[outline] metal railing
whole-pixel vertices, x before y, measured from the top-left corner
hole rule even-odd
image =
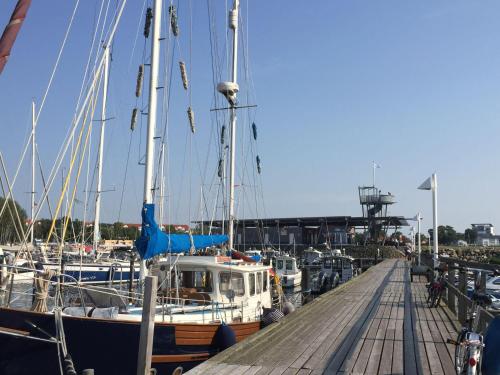
[[[179,316],[190,313],[201,313],[203,323],[221,321],[234,321],[239,319],[243,322],[250,320],[260,320],[262,311],[260,304],[252,307],[246,302],[237,303],[233,302],[221,302],[196,298],[182,298],[176,295],[165,295],[157,297],[156,315],[162,315],[163,322],[173,321],[175,315]],[[86,297],[86,291],[110,297],[119,296],[128,310],[135,306],[125,301],[130,298],[134,301],[136,306],[142,306],[142,294],[125,290],[110,289],[102,286],[92,286],[81,282],[69,274],[57,273],[52,279],[48,281],[53,288],[58,284],[65,290],[78,296],[77,300],[63,302],[64,306],[79,307],[93,306]],[[38,270],[26,267],[3,265],[8,271],[8,287],[1,292],[5,294],[0,300],[0,305],[11,306],[13,302],[23,297],[26,299],[22,308],[31,309],[34,300],[35,288],[33,283],[46,270]],[[26,276],[25,280],[14,287],[14,278],[16,274]],[[48,295],[49,309],[58,304],[55,297]],[[61,283],[60,280],[69,280],[69,283]],[[20,284],[23,288],[19,289]]]
[[[486,277],[488,272],[497,271],[497,267],[493,265],[466,261],[454,258],[440,257],[440,262],[448,264],[448,272],[446,276],[446,287],[443,292],[441,300],[445,303],[461,324],[465,324],[470,317],[469,314],[473,306],[473,301],[469,297],[467,292],[468,278],[468,273],[475,273],[474,276],[481,272],[479,282],[476,291],[486,293]],[[478,322],[478,331],[485,332],[488,326],[495,316],[500,315],[500,311],[488,310],[480,306],[478,309],[479,317]],[[431,257],[423,257],[421,262],[429,267],[429,273],[432,279],[434,274],[432,270],[433,261]]]

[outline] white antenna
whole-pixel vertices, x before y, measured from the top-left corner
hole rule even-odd
[[[97,167],[98,171],[97,179],[94,223],[93,242],[93,248],[96,252],[101,237],[100,234],[100,217],[101,205],[102,183],[103,157],[104,151],[104,142],[106,119],[106,110],[109,74],[109,46],[104,46],[104,70],[103,93],[102,101],[101,124],[100,140],[99,144],[98,159],[98,163]]]
[[[153,203],[153,178],[154,156],[154,141],[156,125],[157,109],[157,97],[160,45],[161,20],[162,10],[162,0],[154,0],[153,19],[152,48],[151,54],[150,77],[149,92],[148,115],[146,146],[145,171],[144,184],[144,203],[148,204]],[[141,260],[140,269],[140,277],[142,281],[146,274],[145,260]]]
[[[230,119],[231,123],[230,134],[230,176],[229,187],[229,221],[228,225],[229,249],[233,250],[234,234],[234,199],[235,171],[235,166],[236,130],[236,95],[239,90],[239,87],[237,83],[237,68],[238,46],[238,28],[239,6],[239,0],[234,0],[233,8],[229,13],[229,28],[232,29],[233,37],[232,64],[232,73],[230,82],[222,82],[217,85],[217,90],[225,96],[230,105]]]
[[[373,187],[375,187],[375,183],[376,169],[381,167],[379,166],[381,165],[377,164],[374,160],[372,163],[373,163],[373,168],[372,175],[373,181],[372,179],[373,183]]]

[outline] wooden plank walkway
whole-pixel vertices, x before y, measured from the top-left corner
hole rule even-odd
[[[459,323],[451,318],[451,313],[444,307],[429,309],[426,305],[425,280],[410,283],[408,266],[405,261],[392,259],[378,264],[357,278],[321,296],[285,318],[191,370],[187,374],[293,375],[326,374],[453,374],[453,347],[445,343],[448,338],[455,338]]]

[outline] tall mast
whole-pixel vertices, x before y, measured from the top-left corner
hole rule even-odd
[[[103,157],[104,151],[104,142],[106,119],[106,110],[109,74],[109,46],[104,46],[104,71],[103,94],[102,101],[101,124],[100,140],[99,144],[98,163],[97,167],[98,171],[96,193],[94,227],[93,238],[93,247],[96,251],[97,249],[100,238],[100,217],[101,205],[102,183]]]
[[[36,153],[35,146],[36,148],[35,139],[36,118],[35,109],[35,104],[33,100],[32,105],[32,161],[31,170],[32,177],[31,194],[31,222],[30,241],[33,246],[34,242],[34,231],[35,225],[34,227],[35,207],[35,157]]]
[[[160,44],[160,35],[162,3],[162,0],[154,0],[153,19],[152,47],[151,56],[150,77],[149,92],[148,115],[146,147],[145,173],[144,186],[144,203],[153,203],[153,183],[154,151],[154,141],[156,124],[157,106],[157,93],[159,64]]]
[[[235,176],[236,120],[236,106],[237,104],[236,95],[239,90],[237,82],[237,68],[238,46],[238,28],[239,6],[239,0],[234,0],[233,8],[229,13],[229,27],[233,33],[232,67],[231,82],[220,82],[217,87],[218,91],[224,95],[230,104],[230,119],[231,123],[230,132],[230,161],[229,192],[229,210],[228,217],[229,221],[228,226],[229,248],[233,250],[234,244],[234,203],[235,199],[234,194]]]
[[[154,156],[154,141],[156,125],[157,109],[157,99],[158,77],[159,67],[160,45],[161,20],[162,8],[162,0],[154,0],[153,17],[153,29],[151,43],[152,43],[151,52],[150,78],[149,89],[148,118],[147,128],[146,149],[144,187],[144,203],[147,204],[153,203],[153,178]],[[140,277],[142,281],[146,274],[145,260],[142,260],[140,266]]]
[[[163,230],[164,204],[164,177],[165,179],[164,173],[165,151],[165,143],[162,142],[161,147],[160,169],[160,173],[159,196],[159,208],[158,221],[160,229]]]

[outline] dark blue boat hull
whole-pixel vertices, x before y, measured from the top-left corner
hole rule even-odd
[[[140,333],[140,322],[131,321],[63,316],[63,322],[67,347],[78,373],[85,369],[94,369],[96,374],[105,374],[136,375],[137,357]],[[44,332],[55,337],[55,324],[54,315],[0,307],[0,374],[12,375],[43,374],[60,374],[57,345],[52,343],[36,341],[29,337],[49,338]],[[154,332],[152,366],[156,369],[158,375],[169,375],[180,365],[185,372],[226,348],[223,340],[221,340],[222,324],[178,324],[156,323]],[[238,342],[261,329],[260,322],[236,323],[230,325]],[[17,333],[14,337],[11,333]]]

